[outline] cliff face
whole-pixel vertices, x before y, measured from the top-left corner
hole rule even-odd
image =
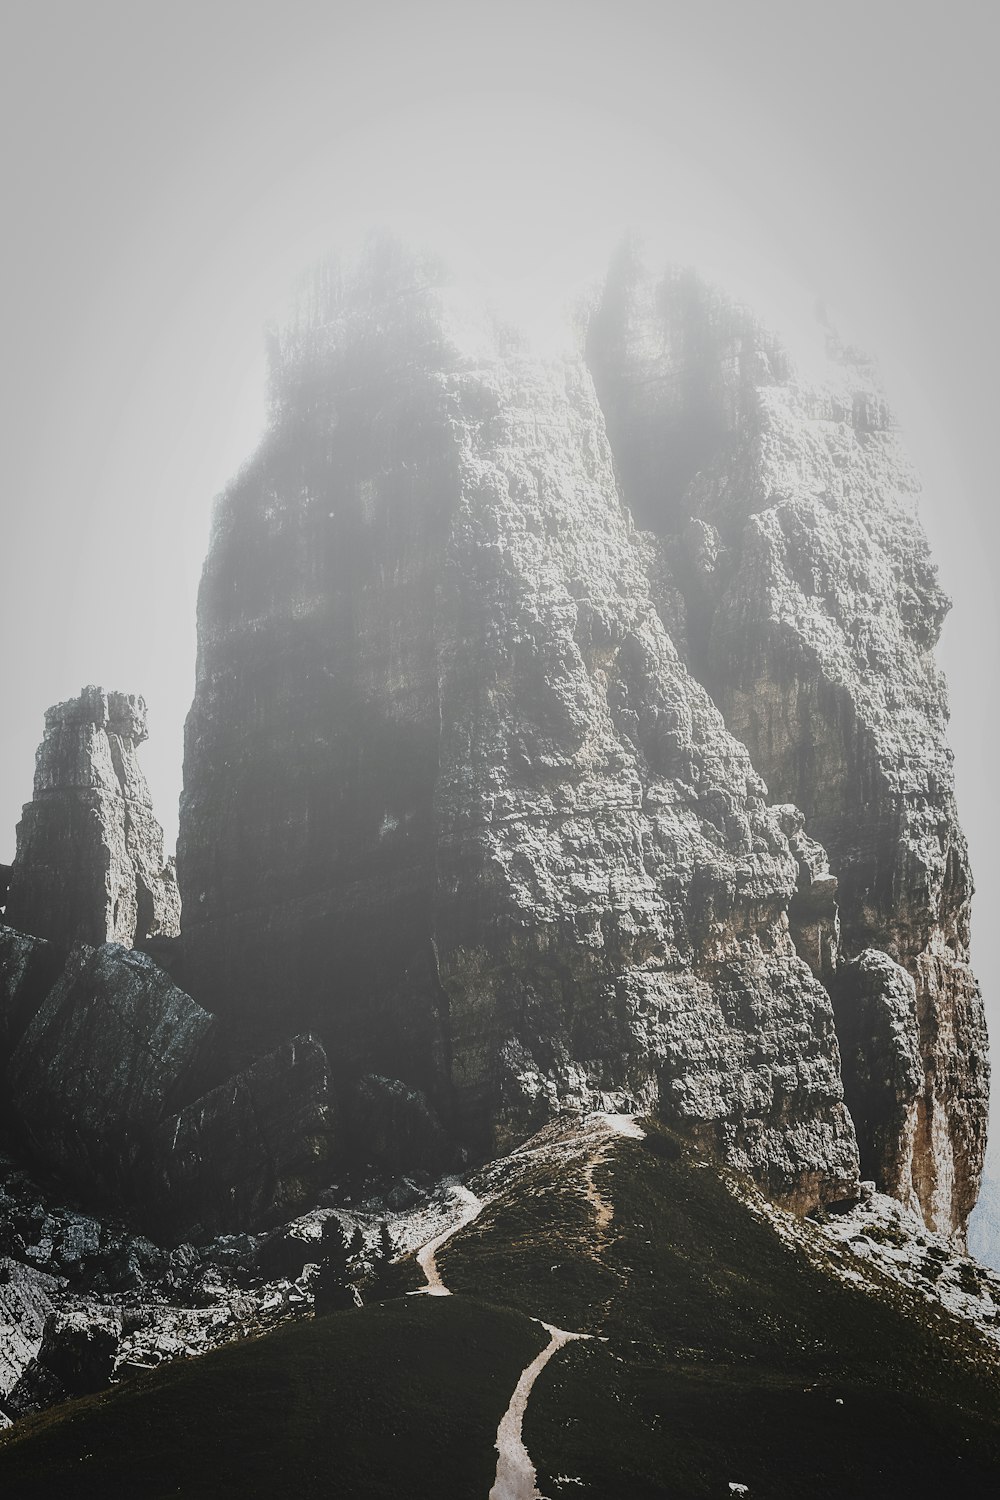
[[[647,578],[648,545],[621,507],[601,410],[582,360],[539,360],[454,291],[437,269],[380,246],[353,281],[331,273],[314,287],[314,304],[276,349],[271,430],[259,453],[220,501],[200,598],[198,682],[187,731],[179,865],[185,908],[185,966],[194,994],[257,1033],[300,1024],[321,1033],[341,1087],[370,1071],[425,1089],[458,1136],[482,1152],[524,1134],[560,1105],[658,1108],[709,1138],[778,1197],[802,1206],[851,1193],[858,1179],[854,1130],[844,1108],[831,999],[792,946],[788,915],[805,867],[749,756],[679,656]]]
[[[63,944],[115,942],[130,946],[149,937],[171,937],[179,932],[179,897],[172,861],[164,862],[162,828],[154,817],[148,787],[134,751],[147,738],[146,707],[142,698],[92,687],[84,688],[79,697],[54,706],[46,714],[45,735],[37,753],[33,801],[26,806],[17,832],[17,849],[10,876],[5,920],[16,929]]]
[[[959,1241],[978,1186],[985,1134],[987,1074],[982,1006],[967,960],[970,878],[952,795],[944,687],[931,655],[945,608],[912,506],[913,483],[869,370],[841,351],[822,387],[808,383],[753,319],[685,276],[652,277],[626,252],[594,304],[580,351],[544,358],[451,282],[442,267],[381,241],[349,274],[327,266],[273,346],[271,423],[260,449],[219,502],[200,596],[197,686],[187,728],[179,858],[185,917],[178,943],[179,894],[134,751],[146,734],[143,700],[93,688],[49,711],[0,931],[0,1058],[8,1116],[28,1147],[88,1188],[203,1234],[275,1217],[316,1190],[330,1163],[395,1173],[501,1152],[564,1109],[659,1112],[798,1210],[856,1195],[861,1171]]]
[[[657,1109],[709,1140],[780,1199],[802,1206],[851,1193],[858,1176],[856,1122],[863,1173],[920,1208],[931,1225],[960,1236],[976,1192],[984,1142],[987,1074],[981,1001],[967,962],[969,873],[952,797],[944,688],[931,654],[946,609],[912,507],[913,483],[869,371],[843,357],[822,388],[807,384],[753,319],[685,276],[649,277],[626,253],[590,317],[585,356],[542,359],[453,286],[440,267],[380,243],[354,273],[327,268],[273,348],[272,421],[262,448],[219,502],[199,603],[199,675],[187,733],[179,863],[185,902],[185,964],[192,991],[256,1038],[299,1025],[322,1035],[345,1097],[371,1072],[425,1091],[449,1128],[477,1153],[500,1149],[564,1106]]]
[[[838,883],[841,965],[828,975],[843,1045],[845,1092],[860,1135],[862,1173],[921,1209],[931,1227],[950,1231],[963,1225],[975,1201],[985,1141],[988,1072],[982,1003],[967,961],[971,875],[954,805],[945,687],[932,655],[946,608],[914,509],[915,486],[888,411],[862,359],[838,348],[822,388],[797,377],[780,348],[748,317],[685,276],[652,277],[626,254],[611,273],[587,346],[626,500],[651,534],[651,556],[684,594],[688,660],[767,782],[771,797],[800,807],[810,835],[824,845]]]
[[[174,957],[179,899],[171,862],[163,863],[162,836],[134,750],[145,736],[144,700],[90,686],[78,698],[49,709],[38,755],[34,801],[23,810],[5,922],[0,923],[0,1100],[3,1122],[21,1148],[98,1202],[135,1210],[166,1237],[236,1230],[280,1215],[313,1193],[330,1148],[331,1127],[326,1056],[315,1038],[300,1035],[262,1057],[174,984],[163,967],[131,944],[147,942]],[[235,1071],[234,1053],[249,1064]]]

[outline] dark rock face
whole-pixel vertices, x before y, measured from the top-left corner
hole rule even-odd
[[[19,932],[0,924],[0,1072],[4,1069],[30,1021],[53,986],[62,969],[66,955],[55,945]]]
[[[457,1165],[455,1148],[424,1095],[396,1080],[367,1074],[360,1081],[351,1103],[349,1121],[351,1155],[370,1173],[384,1180],[398,1177],[406,1171],[437,1175]]]
[[[954,806],[944,683],[931,655],[947,608],[914,511],[915,484],[883,401],[860,359],[835,349],[825,386],[794,376],[784,355],[751,318],[687,277],[653,278],[627,253],[613,271],[589,334],[588,351],[626,501],[651,533],[650,555],[685,596],[688,659],[767,782],[771,796],[801,808],[809,835],[824,846],[837,882],[843,950],[848,959],[878,947],[909,972],[915,984],[922,1080],[915,1103],[905,1091],[887,1113],[857,1119],[864,1171],[892,1192],[915,1193],[930,1227],[959,1233],[975,1200],[985,1141],[987,1084],[986,1041],[981,1000],[968,964],[969,869]],[[849,1099],[876,1105],[865,1080],[882,1070],[880,1038],[868,1059],[865,1037],[853,1038],[845,1079]],[[682,454],[666,484],[665,454]]]
[[[536,360],[429,267],[379,246],[356,279],[319,281],[308,317],[285,334],[276,353],[271,431],[259,454],[220,501],[200,598],[198,683],[188,724],[179,858],[188,981],[198,998],[261,1035],[293,1023],[336,1043],[333,1074],[346,1085],[373,1072],[424,1090],[461,1140],[484,1153],[525,1134],[559,1107],[657,1108],[703,1133],[779,1198],[803,1207],[857,1188],[857,1148],[842,1092],[830,997],[792,947],[788,915],[801,867],[744,746],[734,738],[669,639],[648,575],[649,547],[621,508],[600,406],[580,360]]]
[[[115,945],[75,947],[67,958],[51,945],[0,926],[1,1024],[18,1039],[5,1068],[5,1111],[13,1129],[32,1154],[102,1204],[132,1209],[169,1239],[234,1231],[294,1213],[316,1192],[318,1170],[329,1152],[331,1136],[327,1060],[315,1039],[299,1037],[219,1084],[227,1049],[218,1021],[179,989],[147,955]]]
[[[153,815],[149,791],[134,751],[147,736],[144,699],[91,686],[83,689],[79,697],[51,708],[46,714],[45,735],[37,753],[33,801],[24,808],[10,880],[5,920],[16,929],[68,946],[78,941],[96,944],[115,942],[128,946],[147,936],[175,934],[179,929],[179,898],[172,861],[164,861],[162,829]]]
[[[57,1162],[74,1179],[120,1193],[144,1147],[146,1133],[186,1097],[191,1097],[205,1071],[214,1023],[211,1017],[182,992],[145,956],[111,944],[95,949],[82,945],[73,950],[61,976],[26,1029],[8,1068],[12,1107],[33,1148],[46,1160]]]
[[[834,985],[835,1011],[844,1069],[846,1100],[857,1126],[862,1170],[869,1164],[877,1165],[885,1191],[907,1203],[916,1202],[912,1177],[913,1143],[917,1128],[919,1099],[924,1086],[915,986],[909,974],[884,953],[868,949],[854,960],[841,966]]]
[[[329,1151],[328,1068],[325,1051],[313,1037],[300,1035],[159,1124],[151,1148],[151,1179],[146,1198],[168,1237],[179,1223],[198,1242],[239,1227],[290,1217],[323,1185],[318,1173]]]

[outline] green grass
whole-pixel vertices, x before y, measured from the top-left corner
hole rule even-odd
[[[287,1327],[269,1336],[166,1367],[109,1392],[67,1404],[24,1422],[0,1442],[0,1494],[21,1500],[126,1500],[157,1500],[169,1496],[209,1500],[289,1494],[326,1500],[360,1496],[389,1500],[488,1495],[496,1469],[495,1432],[522,1368],[545,1343],[544,1331],[517,1314],[461,1299],[405,1298]]]
[[[486,1500],[495,1472],[495,1430],[523,1367],[543,1345],[545,1335],[525,1314],[599,1337],[567,1346],[548,1363],[534,1388],[524,1423],[542,1495],[625,1500],[729,1500],[731,1482],[749,1485],[749,1500],[858,1500],[990,1494],[1000,1473],[1000,1357],[978,1333],[887,1281],[875,1296],[814,1266],[749,1210],[727,1180],[670,1132],[650,1125],[647,1140],[618,1139],[594,1179],[615,1215],[602,1244],[583,1187],[583,1156],[554,1172],[542,1154],[525,1159],[477,1220],[449,1242],[438,1258],[453,1299],[403,1298],[289,1327],[271,1336],[165,1369],[114,1392],[69,1404],[22,1425],[0,1444],[0,1492],[19,1497],[229,1497],[279,1494]]]
[[[877,1297],[816,1268],[752,1214],[719,1174],[667,1131],[651,1125],[646,1142],[622,1140],[595,1175],[596,1185],[616,1209],[611,1234],[600,1253],[579,1223],[589,1206],[565,1181],[546,1194],[506,1193],[444,1253],[448,1284],[490,1300],[505,1300],[567,1328],[597,1332],[607,1341],[572,1345],[551,1361],[536,1384],[525,1420],[525,1442],[538,1468],[543,1495],[727,1497],[729,1481],[749,1484],[751,1500],[764,1495],[790,1500],[829,1494],[840,1500],[871,1497],[988,1494],[1000,1473],[1000,1358],[979,1334],[887,1281]],[[556,1245],[552,1230],[536,1233],[546,1200],[570,1228]],[[558,1474],[584,1478],[584,1485],[556,1485]]]

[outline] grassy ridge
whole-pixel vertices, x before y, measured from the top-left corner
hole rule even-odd
[[[858,1500],[990,1494],[1000,1473],[1000,1356],[980,1334],[892,1283],[874,1295],[815,1264],[749,1207],[724,1178],[669,1132],[650,1125],[646,1141],[619,1138],[593,1168],[593,1185],[615,1214],[601,1237],[584,1184],[598,1144],[592,1136],[533,1151],[491,1168],[491,1201],[477,1220],[447,1244],[439,1256],[452,1299],[406,1298],[289,1327],[269,1337],[166,1368],[128,1387],[48,1412],[0,1441],[0,1491],[19,1497],[229,1497],[279,1494],[486,1500],[495,1470],[495,1430],[522,1368],[544,1344],[545,1334],[526,1314],[599,1337],[566,1347],[544,1368],[528,1405],[524,1434],[544,1496],[589,1495],[605,1500],[729,1500],[731,1482],[749,1486],[749,1500]]]
[[[602,1258],[624,1289],[610,1304],[605,1325],[608,1345],[576,1347],[538,1390],[528,1413],[524,1436],[544,1478],[556,1472],[588,1478],[573,1494],[648,1496],[726,1496],[730,1482],[746,1483],[753,1500],[797,1500],[801,1497],[969,1496],[990,1493],[1000,1474],[1000,1357],[979,1333],[892,1284],[876,1296],[812,1264],[749,1210],[717,1173],[690,1156],[666,1133],[651,1128],[646,1143],[625,1141],[595,1176],[616,1209],[615,1233]],[[593,1437],[611,1426],[616,1432],[615,1453]]]

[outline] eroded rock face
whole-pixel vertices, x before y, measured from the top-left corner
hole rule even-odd
[[[0,923],[0,1073],[4,1069],[29,1023],[54,985],[63,968],[65,953],[53,944],[17,931]]]
[[[147,937],[179,932],[179,897],[172,860],[164,861],[162,829],[154,817],[148,788],[136,756],[136,748],[147,736],[144,699],[91,686],[83,689],[80,696],[47,710],[44,737],[37,753],[33,801],[25,806],[18,833],[6,910],[6,922],[19,930],[68,946],[76,942],[132,944]]]
[[[802,809],[808,834],[824,846],[837,882],[844,955],[882,948],[914,980],[922,1080],[916,1097],[900,1095],[897,1139],[887,1139],[885,1117],[858,1120],[863,1170],[889,1191],[915,1194],[930,1227],[960,1234],[977,1192],[985,1140],[988,1071],[982,1003],[968,964],[969,868],[954,806],[944,683],[931,655],[947,608],[914,510],[915,482],[870,371],[857,355],[835,348],[823,386],[796,375],[780,348],[750,317],[687,276],[653,277],[627,252],[613,270],[589,332],[588,351],[626,501],[650,534],[649,556],[685,596],[687,659],[767,782],[771,796]],[[852,1039],[847,1092],[857,1108],[881,1062],[882,1037],[866,1038]]]
[[[74,1180],[103,1187],[120,1197],[146,1144],[146,1134],[179,1104],[194,1095],[206,1069],[214,1024],[212,1017],[180,991],[148,957],[112,944],[93,949],[81,944],[71,953],[65,969],[28,1026],[7,1068],[12,1108],[31,1145],[44,1159],[57,1164]]]
[[[460,1139],[483,1154],[523,1136],[560,1107],[657,1108],[702,1133],[782,1200],[804,1207],[857,1189],[856,1138],[844,1106],[831,1001],[789,937],[789,907],[802,882],[802,864],[748,754],[679,655],[659,606],[678,591],[650,567],[649,546],[621,506],[601,409],[588,371],[577,357],[540,361],[455,292],[439,269],[380,245],[355,277],[319,279],[303,323],[285,332],[276,353],[271,434],[219,505],[200,597],[198,683],[188,723],[179,858],[185,905],[185,969],[194,994],[255,1032],[307,1025],[336,1046],[332,1065],[346,1083],[373,1072],[424,1090]]]
[[[18,1139],[34,1156],[99,1204],[132,1211],[167,1239],[237,1231],[295,1212],[315,1195],[331,1144],[332,1130],[327,1059],[316,1040],[301,1036],[226,1077],[227,1046],[218,1021],[178,988],[148,955],[116,945],[76,946],[67,957],[52,945],[0,926],[0,1034],[17,1037],[9,1059],[0,1054],[5,1116]]]
[[[328,1067],[326,1053],[314,1037],[300,1035],[159,1124],[151,1148],[151,1177],[145,1197],[168,1237],[179,1222],[193,1238],[202,1241],[233,1228],[269,1222],[289,1216],[311,1198],[322,1183],[320,1172],[329,1152]]]
[[[876,1167],[884,1190],[911,1206],[919,1206],[912,1176],[913,1151],[918,1122],[918,1107],[924,1084],[915,986],[910,974],[881,951],[866,950],[854,960],[842,965],[833,986],[837,1027],[841,1047],[847,1102],[858,1129],[860,1154],[863,1165]]]

